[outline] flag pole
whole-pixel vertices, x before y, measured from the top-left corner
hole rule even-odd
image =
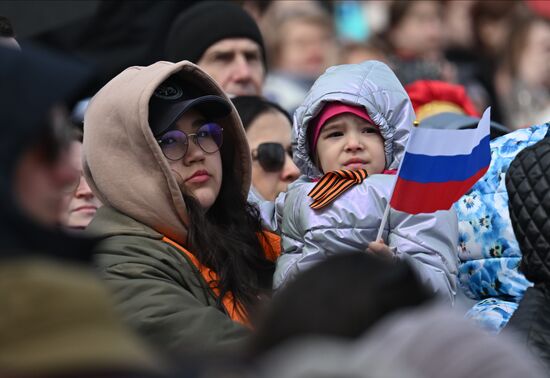
[[[390,205],[393,195],[397,181],[408,146],[411,139],[412,133],[412,129],[408,139],[403,153],[403,157],[399,165],[398,170],[395,176],[395,180],[391,190],[391,194],[387,203],[379,229],[376,237],[376,241],[381,240],[383,232],[388,219],[391,206]],[[419,123],[416,119],[413,123],[413,128],[418,127]]]

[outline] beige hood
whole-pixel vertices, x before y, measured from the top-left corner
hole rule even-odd
[[[235,150],[232,169],[246,197],[250,186],[251,158],[243,127],[237,112],[221,88],[202,69],[187,61],[177,63],[161,62],[145,67],[131,67],[122,72],[103,87],[91,100],[84,119],[84,174],[94,193],[103,203],[177,241],[186,244],[188,217],[185,203],[177,183],[164,156],[149,127],[148,118],[149,101],[154,91],[164,80],[176,73],[184,79],[204,89],[206,94],[215,94],[227,99],[233,108],[231,114],[218,121],[224,129],[224,143],[222,150],[232,143]],[[225,158],[223,164],[231,164]]]

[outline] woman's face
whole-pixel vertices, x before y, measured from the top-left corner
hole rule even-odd
[[[70,155],[71,163],[79,173],[78,183],[75,187],[73,192],[67,196],[67,207],[66,216],[62,221],[63,225],[72,229],[82,229],[86,228],[93,218],[97,210],[101,205],[99,199],[94,195],[82,174],[82,143],[78,142],[73,142],[71,146]]]
[[[391,32],[391,36],[392,42],[397,50],[406,55],[412,55],[416,57],[431,58],[438,57],[441,52],[442,42],[442,34],[441,6],[438,2],[428,1],[415,1],[410,7],[407,13],[396,27]]]
[[[529,30],[524,49],[519,59],[518,74],[521,80],[534,87],[541,86],[550,86],[550,64],[548,63],[550,59],[550,23],[541,21],[533,23]]]
[[[287,190],[287,186],[299,176],[299,171],[292,159],[289,153],[291,149],[291,126],[289,121],[284,115],[277,111],[269,111],[258,116],[250,125],[247,130],[247,138],[251,152],[253,156],[252,175],[252,184],[261,196],[267,200],[274,200],[278,194]],[[262,166],[261,161],[258,157],[259,146],[266,143],[271,143],[280,145],[285,152],[280,169],[274,172],[268,171]]]
[[[179,184],[186,193],[195,197],[203,208],[207,210],[214,204],[220,191],[222,180],[222,164],[221,155],[219,149],[214,152],[205,152],[216,149],[213,136],[209,134],[207,128],[200,128],[210,122],[196,110],[192,109],[188,111],[177,121],[175,130],[179,130],[187,135],[196,134],[201,134],[196,137],[191,136],[187,138],[187,150],[182,158],[177,160],[171,160],[167,158],[169,165],[176,176]],[[170,131],[162,135],[159,139],[166,139]],[[196,142],[200,142],[205,148],[201,148]],[[165,151],[162,144],[161,147]]]
[[[284,71],[315,78],[322,74],[326,68],[335,63],[336,57],[336,44],[329,28],[323,25],[306,21],[301,19],[288,20],[283,26],[281,32],[283,36],[278,64],[278,68]]]

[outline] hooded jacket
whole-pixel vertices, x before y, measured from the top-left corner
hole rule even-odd
[[[70,235],[37,223],[21,209],[14,184],[18,163],[24,154],[37,143],[48,125],[47,114],[54,105],[68,103],[91,78],[91,70],[62,56],[34,47],[26,46],[24,50],[18,51],[0,47],[0,153],[0,254],[0,376],[88,376],[97,372],[137,373],[154,377],[159,371],[158,361],[142,343],[123,324],[113,307],[108,292],[89,265],[95,240]]]
[[[120,307],[129,321],[151,341],[165,350],[201,352],[239,343],[250,332],[246,328],[230,319],[230,309],[216,306],[216,294],[204,277],[204,271],[193,255],[179,247],[187,244],[189,218],[181,191],[159,146],[153,135],[148,122],[149,101],[155,89],[169,77],[175,74],[203,89],[205,93],[218,95],[230,102],[217,84],[194,64],[185,61],[180,63],[158,62],[148,67],[131,67],[122,72],[99,91],[92,100],[85,116],[84,129],[84,174],[93,191],[104,204],[89,227],[89,231],[103,240],[98,250],[98,265],[103,276],[113,289]],[[247,195],[250,184],[250,155],[243,128],[235,108],[229,115],[216,121],[224,128],[224,145],[232,145],[234,152],[234,173],[243,193]]]
[[[550,367],[550,241],[548,232],[550,209],[550,200],[548,196],[548,184],[550,180],[550,138],[546,137],[536,144],[525,149],[519,153],[510,166],[506,181],[506,187],[509,197],[509,207],[513,230],[522,253],[520,269],[534,285],[527,289],[517,309],[512,316],[509,323],[509,328],[514,330],[520,335],[523,342]]]
[[[378,126],[384,141],[386,169],[396,169],[401,161],[408,136],[415,117],[409,98],[393,72],[382,62],[368,61],[360,64],[335,66],[328,69],[314,84],[303,103],[295,112],[293,132],[297,143],[294,159],[303,175],[290,186],[286,194],[279,197],[274,207],[262,206],[262,211],[274,210],[273,214],[263,219],[274,228],[281,228],[283,253],[278,260],[273,284],[277,288],[303,270],[332,253],[363,251],[367,248],[369,242],[374,241],[395,180],[395,176],[380,174],[368,176],[363,183],[351,188],[324,209],[314,210],[309,207],[313,200],[307,195],[315,185],[313,181],[323,175],[311,159],[310,155],[307,130],[312,119],[316,117],[326,103],[337,101],[350,105],[363,107],[373,121]],[[452,301],[455,293],[455,280],[457,263],[456,246],[458,237],[456,214],[452,211],[441,211],[431,214],[411,215],[391,210],[383,237],[398,257],[409,259],[425,283],[434,291]]]
[[[92,241],[70,236],[63,232],[40,225],[22,212],[16,195],[13,191],[17,164],[26,150],[38,141],[38,137],[43,133],[47,125],[47,114],[54,105],[70,101],[92,76],[89,69],[65,58],[37,48],[29,47],[21,51],[0,47],[0,122],[0,186],[0,214],[0,257],[19,257],[36,254],[76,261],[90,261]]]
[[[537,143],[547,135],[549,125],[545,124],[517,130],[495,139],[491,141],[491,163],[486,174],[462,197],[453,205],[459,219],[459,241],[458,248],[459,264],[458,277],[460,286],[466,296],[476,302],[467,312],[466,317],[471,319],[484,329],[497,334],[506,324],[516,309],[527,288],[532,284],[519,269],[522,252],[513,231],[508,204],[509,194],[506,190],[505,181],[511,163],[522,150]]]

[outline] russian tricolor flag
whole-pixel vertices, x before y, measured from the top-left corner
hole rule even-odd
[[[391,207],[397,210],[413,214],[434,212],[438,210],[447,210],[477,182],[487,171],[491,161],[490,144],[490,107],[484,113],[476,129],[454,130],[431,129],[414,127],[411,131],[410,137],[403,160],[399,168],[397,180],[390,203]]]

